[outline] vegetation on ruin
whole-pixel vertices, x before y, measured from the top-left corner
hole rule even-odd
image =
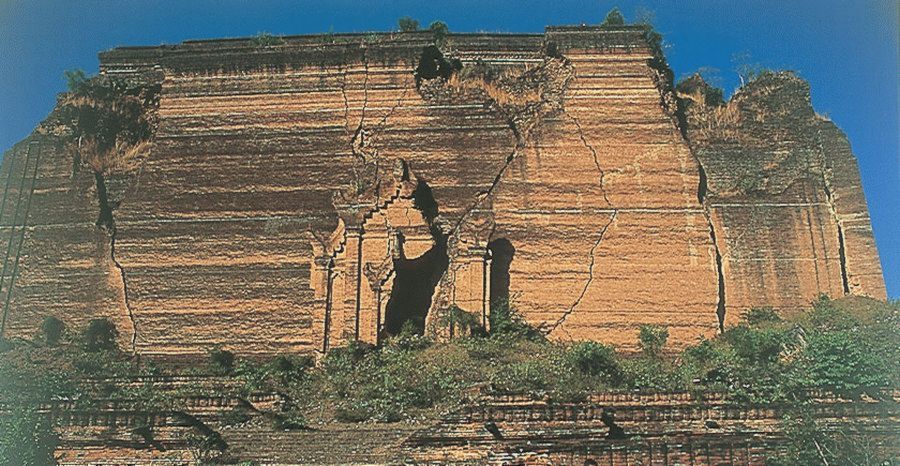
[[[159,85],[152,86],[103,75],[89,78],[82,70],[72,70],[65,73],[69,91],[60,98],[57,112],[59,126],[55,131],[60,132],[74,156],[73,170],[77,171],[81,167],[88,167],[94,175],[100,212],[96,225],[111,231],[115,228],[112,213],[114,207],[107,196],[106,178],[111,175],[127,173],[135,170],[150,150],[150,140],[156,125],[154,108],[158,105]]]
[[[88,78],[81,70],[70,70],[65,73],[69,90],[61,99],[59,106],[59,119],[69,130],[68,138],[80,163],[104,174],[117,170],[126,170],[137,156],[147,150],[146,145],[155,128],[154,116],[147,110],[155,107],[158,96],[158,86],[149,86],[103,75]]]
[[[411,32],[419,30],[419,22],[411,17],[407,16],[399,18],[398,23],[399,30],[402,32]]]
[[[53,464],[51,453],[58,439],[41,407],[55,400],[69,400],[84,408],[108,399],[130,400],[138,411],[180,410],[185,396],[229,395],[244,399],[254,393],[281,393],[288,401],[279,411],[262,413],[240,405],[220,412],[219,426],[240,426],[259,416],[277,430],[312,429],[320,422],[395,422],[433,419],[476,402],[483,393],[524,395],[563,403],[583,401],[592,393],[620,390],[648,392],[722,392],[736,405],[776,404],[790,408],[783,424],[789,440],[782,456],[773,459],[773,464],[820,464],[823,457],[831,464],[873,464],[876,448],[852,423],[837,431],[820,425],[810,413],[815,403],[811,394],[822,390],[852,399],[890,399],[888,391],[900,383],[900,305],[858,298],[834,301],[822,296],[808,312],[786,317],[770,309],[751,309],[739,323],[714,339],[702,340],[677,353],[667,346],[668,328],[645,324],[636,336],[639,352],[627,355],[599,342],[558,343],[546,340],[542,332],[526,324],[512,305],[498,305],[492,308],[489,331],[463,310],[452,313],[458,336],[450,342],[436,342],[432,337],[416,334],[408,328],[378,348],[359,343],[333,349],[317,364],[307,355],[281,355],[266,361],[244,360],[221,348],[212,348],[205,359],[192,367],[167,367],[122,354],[115,345],[117,331],[111,321],[94,319],[78,331],[51,317],[32,341],[10,341],[0,357],[0,405],[5,412],[0,427],[0,464]],[[214,428],[185,416],[198,425],[186,440],[198,458],[215,458],[226,446]],[[211,382],[165,390],[147,380],[147,376],[202,375]]]
[[[445,42],[449,34],[449,28],[445,22],[439,21],[433,21],[429,26],[429,31],[431,31],[435,42],[438,46],[442,46]]]
[[[625,25],[625,19],[618,7],[613,7],[607,14],[604,20],[601,24],[601,26],[618,26]]]
[[[272,34],[267,32],[260,32],[250,40],[254,46],[262,48],[269,47],[282,44],[284,42],[283,38]]]
[[[791,440],[783,464],[805,464],[803,457],[827,455],[835,465],[848,455],[859,455],[866,441],[851,429],[835,433],[822,429],[809,414],[811,391],[823,390],[853,399],[869,397],[882,399],[900,380],[900,305],[861,299],[834,301],[822,296],[807,313],[784,317],[770,309],[749,310],[740,323],[720,335],[675,352],[667,347],[668,329],[651,325],[640,327],[637,354],[624,354],[599,342],[559,343],[547,341],[541,332],[527,325],[511,305],[494,307],[488,332],[460,316],[456,340],[442,343],[407,330],[377,348],[358,343],[333,349],[317,364],[309,356],[283,355],[264,362],[236,358],[230,351],[212,348],[205,363],[193,368],[168,368],[129,357],[115,349],[116,330],[108,320],[93,320],[80,332],[61,330],[53,341],[43,332],[32,341],[13,341],[0,358],[0,404],[11,413],[0,422],[1,455],[26,454],[37,459],[57,441],[47,420],[37,412],[40,404],[64,398],[85,407],[104,399],[127,399],[143,410],[178,409],[181,397],[189,395],[280,393],[291,401],[280,411],[265,415],[276,429],[312,429],[319,422],[389,422],[434,418],[476,401],[482,393],[527,395],[562,402],[583,401],[589,394],[611,390],[724,392],[732,402],[743,405],[775,403],[794,407],[785,425]],[[149,383],[123,383],[149,376],[214,374],[216,383],[164,390]],[[221,413],[221,425],[239,425],[251,419],[251,412],[237,408]],[[196,439],[199,447],[218,438],[210,432],[207,438]],[[815,438],[821,451],[809,452],[810,438]],[[37,460],[21,464],[46,464]]]

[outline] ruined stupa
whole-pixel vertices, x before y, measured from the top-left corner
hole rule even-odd
[[[322,351],[355,339],[375,344],[406,326],[452,339],[454,319],[464,314],[488,326],[492,305],[511,303],[528,322],[554,340],[597,340],[629,348],[640,324],[666,324],[676,347],[713,335],[750,307],[770,306],[784,313],[795,312],[821,294],[885,297],[885,289],[856,163],[843,132],[811,108],[808,84],[790,73],[765,73],[722,102],[700,78],[690,79],[677,89],[654,35],[643,26],[548,27],[544,34],[435,34],[428,32],[299,36],[267,41],[244,39],[188,41],[178,45],[117,48],[100,54],[100,73],[153,89],[154,133],[147,151],[132,168],[100,177],[80,167],[53,116],[5,155],[0,176],[3,187],[0,244],[6,251],[0,288],[4,338],[34,335],[44,317],[52,314],[75,328],[98,316],[116,323],[122,348],[147,356],[197,355],[216,345],[243,355]],[[98,228],[100,210],[112,218]]]

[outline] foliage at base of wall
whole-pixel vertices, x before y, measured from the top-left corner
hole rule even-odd
[[[209,363],[192,368],[163,367],[91,344],[97,335],[89,330],[77,339],[64,334],[50,346],[43,334],[33,341],[8,342],[0,357],[0,403],[10,414],[0,424],[5,456],[13,449],[34,458],[42,457],[55,441],[51,427],[34,409],[42,403],[63,398],[89,406],[94,400],[116,398],[133,400],[144,410],[177,410],[179,396],[225,394],[242,397],[261,392],[280,393],[289,401],[276,412],[262,414],[279,429],[303,429],[314,422],[393,422],[402,420],[433,419],[477,400],[480,393],[523,394],[564,402],[579,401],[593,393],[611,390],[725,392],[734,404],[777,403],[793,407],[784,427],[790,442],[783,464],[802,464],[810,454],[833,464],[850,464],[839,460],[865,446],[867,440],[852,432],[824,431],[807,414],[809,390],[828,390],[851,398],[882,397],[886,390],[897,389],[900,378],[900,305],[856,298],[834,301],[822,296],[808,312],[786,317],[766,308],[748,311],[741,323],[716,338],[701,341],[677,354],[666,351],[667,329],[652,325],[640,329],[640,354],[621,354],[600,342],[554,343],[525,328],[511,305],[494,315],[491,332],[474,332],[442,344],[410,332],[391,338],[380,348],[357,343],[331,350],[317,365],[306,355],[282,355],[267,361],[248,361],[216,348],[210,352]],[[164,390],[151,383],[123,384],[140,376],[215,374],[218,386],[200,385]],[[223,417],[223,423],[241,424],[255,412],[236,410]],[[42,465],[39,460],[28,460],[22,464]]]

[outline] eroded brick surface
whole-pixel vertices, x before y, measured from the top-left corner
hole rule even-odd
[[[666,324],[676,348],[715,334],[721,322],[734,323],[746,307],[767,305],[792,313],[820,294],[886,296],[856,164],[843,133],[811,110],[806,83],[784,74],[762,78],[741,90],[729,105],[734,113],[722,132],[704,131],[706,106],[679,106],[665,63],[638,28],[551,28],[537,35],[453,34],[443,48],[447,59],[458,59],[464,71],[481,62],[509,78],[507,82],[417,79],[414,74],[431,33],[294,37],[265,48],[246,40],[195,41],[172,46],[121,48],[101,53],[101,73],[161,83],[159,122],[150,154],[135,172],[109,179],[116,226],[114,238],[93,226],[99,209],[90,173],[77,170],[57,137],[40,131],[6,154],[0,176],[4,189],[0,251],[7,250],[0,300],[4,305],[4,337],[31,337],[45,315],[55,315],[76,329],[95,316],[116,322],[123,348],[159,357],[202,353],[215,344],[243,355],[322,350],[355,338],[378,343],[400,302],[397,266],[429,275],[413,309],[436,334],[448,335],[444,313],[453,305],[484,319],[508,276],[508,295],[526,319],[556,340],[597,340],[632,349],[640,323]],[[491,245],[509,244],[503,261],[493,261]]]

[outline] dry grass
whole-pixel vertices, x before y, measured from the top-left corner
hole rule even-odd
[[[693,108],[695,108],[691,115],[693,131],[703,140],[736,141],[741,138],[741,116],[739,104],[733,100],[723,105],[705,106],[705,97],[700,91],[690,94],[685,94],[681,96],[694,102]]]
[[[151,146],[150,141],[146,140],[141,141],[136,144],[129,144],[119,140],[114,147],[108,150],[102,150],[93,139],[83,140],[79,149],[82,163],[90,168],[95,172],[104,175],[119,173],[127,173],[137,169],[149,153]]]
[[[541,92],[538,87],[513,89],[508,83],[512,78],[507,75],[495,80],[488,80],[481,76],[472,76],[462,77],[458,74],[453,74],[446,84],[458,92],[475,91],[481,91],[493,102],[502,107],[513,107],[524,106],[541,101]]]

